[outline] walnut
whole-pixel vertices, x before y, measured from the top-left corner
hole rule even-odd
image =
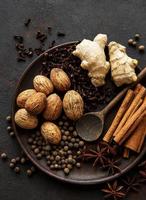
[[[22,108],[18,110],[15,114],[15,115],[14,119],[16,124],[20,127],[24,129],[32,129],[36,128],[38,124],[38,120],[36,116],[30,114],[26,109]]]
[[[79,93],[73,90],[71,90],[67,92],[64,97],[63,102],[63,108],[66,115],[69,119],[73,120],[77,120],[83,115],[84,107],[84,103],[82,98]]]
[[[50,122],[44,122],[41,127],[41,133],[45,140],[52,144],[56,144],[56,145],[60,143],[61,139],[61,132],[58,126],[57,127],[54,123]]]

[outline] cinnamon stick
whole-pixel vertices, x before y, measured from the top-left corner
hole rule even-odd
[[[140,115],[140,116],[132,125],[128,131],[127,136],[128,139],[129,135],[131,135],[133,131],[134,131],[143,119],[145,117],[146,113],[146,111],[144,112]]]
[[[142,114],[146,109],[146,98],[145,98],[142,104],[139,108],[133,115],[131,118],[129,118],[125,124],[118,133],[115,137],[114,140],[115,142],[121,145],[125,140],[125,138],[126,140],[128,136],[129,138],[129,134],[127,134],[128,131],[133,124]]]
[[[136,106],[139,102],[141,98],[143,98],[144,95],[146,90],[145,87],[141,86],[141,88],[140,88],[138,93],[137,94],[134,98],[130,106],[126,112],[124,116],[118,126],[114,134],[115,137],[117,134],[122,128],[126,122]]]
[[[142,86],[140,83],[138,84],[137,84],[134,91],[135,95],[137,95],[140,90]]]
[[[127,148],[132,150],[138,153],[139,153],[143,144],[145,138],[146,130],[146,116],[145,116],[136,129],[132,135],[127,141],[125,145],[126,148],[127,146]]]
[[[123,154],[123,158],[129,158],[129,149],[125,148]]]
[[[109,142],[111,139],[113,135],[113,134],[117,127],[124,114],[128,108],[129,104],[132,100],[134,96],[134,92],[130,89],[129,89],[119,109],[110,127],[107,132],[103,138],[104,141]]]
[[[138,103],[133,110],[129,117],[130,117],[135,113],[142,103],[143,101],[141,98]]]

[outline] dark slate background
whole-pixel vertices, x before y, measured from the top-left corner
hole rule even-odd
[[[7,152],[11,156],[15,155],[20,149],[16,141],[10,139],[6,130],[6,126],[5,119],[6,115],[10,113],[12,97],[14,93],[16,84],[24,70],[31,61],[31,59],[24,63],[17,63],[16,60],[15,44],[13,40],[13,35],[18,34],[24,35],[26,39],[26,45],[29,47],[36,47],[40,44],[34,39],[35,31],[40,30],[45,31],[49,25],[53,27],[52,35],[49,36],[48,42],[55,39],[58,44],[61,43],[73,40],[79,40],[85,38],[93,38],[98,33],[107,33],[110,40],[116,40],[126,45],[128,38],[132,36],[137,32],[142,34],[141,44],[142,43],[146,45],[146,1],[144,0],[94,0],[85,0],[81,1],[77,0],[0,0],[0,152],[3,151]],[[39,199],[47,200],[78,200],[82,199],[86,200],[90,199],[92,200],[103,199],[103,196],[100,192],[97,186],[87,187],[81,187],[62,183],[47,176],[41,172],[39,172],[32,178],[27,178],[24,173],[19,176],[14,173],[12,173],[7,164],[3,163],[0,159],[0,200],[41,200]],[[129,54],[134,57],[140,59],[140,66],[144,66],[146,62],[146,55],[139,55],[138,52],[133,49],[129,49]],[[127,198],[132,200],[137,199],[144,200],[146,193],[146,186],[143,186],[139,194],[130,194]],[[23,27],[24,20],[30,17],[33,20],[29,28]],[[57,38],[56,33],[58,31],[62,31],[66,33],[66,37],[62,38]]]

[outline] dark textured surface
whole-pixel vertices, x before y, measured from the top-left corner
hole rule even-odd
[[[16,54],[14,47],[14,42],[12,38],[13,34],[23,34],[26,38],[28,46],[38,46],[38,42],[34,39],[35,30],[41,29],[43,32],[49,24],[53,27],[52,35],[50,36],[50,40],[55,39],[59,43],[74,40],[79,40],[85,37],[88,38],[93,38],[98,32],[107,33],[111,40],[116,40],[125,44],[126,44],[128,38],[132,36],[136,32],[142,33],[142,43],[146,44],[146,1],[142,0],[119,0],[115,1],[105,0],[86,0],[82,1],[74,0],[10,0],[1,1],[0,4],[0,75],[0,135],[0,151],[5,151],[14,156],[19,149],[17,142],[10,140],[6,130],[5,117],[10,111],[11,101],[15,88],[15,84],[26,67],[31,60],[25,63],[17,63],[15,58]],[[102,194],[98,191],[98,187],[78,187],[61,183],[39,172],[32,179],[28,179],[24,174],[19,176],[11,172],[6,164],[3,164],[0,160],[0,199],[5,200],[17,200],[22,199],[33,200],[46,199],[55,200],[77,200],[82,199],[86,200],[91,199],[103,199]],[[144,195],[146,187],[144,186],[138,194],[132,194],[127,198],[132,200],[137,199],[144,200],[146,195]],[[140,63],[142,67],[146,62],[146,57],[140,55],[132,49],[129,51],[130,55],[141,59]],[[32,23],[29,28],[24,27],[23,22],[28,17],[32,17]],[[56,31],[65,31],[67,35],[63,38],[57,40]]]

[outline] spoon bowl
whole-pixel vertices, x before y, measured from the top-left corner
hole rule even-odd
[[[78,133],[79,136],[84,140],[90,142],[98,139],[100,136],[103,130],[104,120],[103,121],[104,116],[99,113],[96,113],[96,116],[94,112],[89,112],[91,113],[88,113],[84,115],[77,121],[76,125],[76,129]]]

